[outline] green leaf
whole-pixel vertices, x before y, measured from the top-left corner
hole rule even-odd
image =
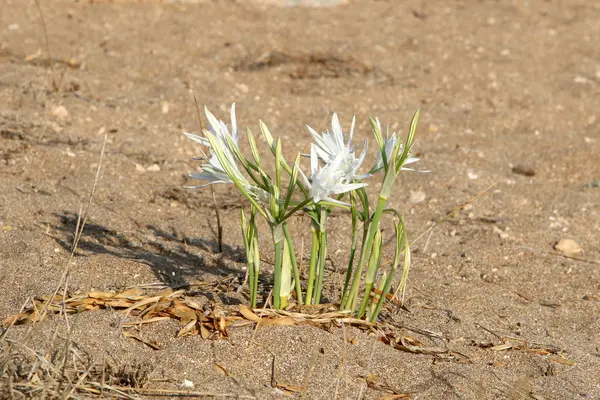
[[[398,160],[396,166],[396,174],[398,174],[405,162],[409,155],[415,140],[416,131],[418,124],[420,114],[420,110],[418,108],[411,121],[409,132],[404,145],[404,149],[402,154]]]
[[[250,129],[251,128],[247,128],[247,134],[248,140],[253,157],[258,167],[262,170],[262,167],[259,153],[257,148],[255,139]]]
[[[295,160],[290,180],[287,190],[284,206],[283,205],[282,217],[285,216],[293,195],[293,192],[296,185],[298,179],[299,171],[300,153],[298,153]]]
[[[264,138],[271,150],[274,152],[275,148],[274,147],[274,139],[265,123],[261,120],[259,120],[259,125]]]
[[[385,160],[385,142],[382,133],[379,128],[375,119],[371,118],[370,117],[370,121],[372,128],[372,130],[375,136],[378,146],[384,157],[384,162]]]
[[[275,163],[276,185],[279,189],[281,186],[281,180],[282,158],[283,160],[282,153],[282,147],[280,138],[277,138],[276,142],[275,153]]]

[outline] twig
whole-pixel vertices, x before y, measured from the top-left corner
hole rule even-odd
[[[93,361],[88,368],[82,375],[78,381],[71,389],[68,394],[63,398],[68,399],[69,399],[78,387],[84,380],[91,371],[95,365]]]
[[[271,377],[270,384],[272,388],[276,388],[277,387],[277,383],[275,371],[275,365],[276,367],[275,360],[275,356],[273,353],[272,357],[271,372]]]
[[[99,179],[101,169],[107,142],[107,134],[105,134],[101,151],[99,162],[94,181],[83,216],[81,224],[77,223],[77,227],[80,229],[75,233],[75,236],[72,250],[58,285],[54,291],[52,296],[45,303],[39,321],[41,321],[47,314],[50,303],[55,297],[60,289],[66,281],[71,266],[81,237],[88,217],[89,212]]]
[[[13,319],[8,327],[4,330],[0,336],[0,343],[3,343],[9,331],[15,323],[16,323],[17,319]],[[30,301],[30,299],[35,308],[35,303],[33,299],[27,298],[21,307],[19,313],[20,314],[24,311],[27,304]]]
[[[478,323],[475,323],[476,326],[486,331],[494,336],[498,339],[502,339],[502,336],[499,335],[493,331],[489,329]]]
[[[209,391],[201,392],[195,392],[183,390],[158,389],[144,388],[137,388],[118,386],[110,386],[110,388],[119,389],[117,390],[132,392],[137,392],[142,393],[147,396],[159,396],[182,397],[206,397],[225,398],[248,399],[256,399],[255,396],[230,393],[208,392]]]

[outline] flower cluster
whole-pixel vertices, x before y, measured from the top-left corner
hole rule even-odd
[[[413,118],[406,140],[402,144],[394,132],[383,137],[380,120],[371,118],[371,126],[377,145],[374,165],[365,173],[361,171],[368,149],[367,139],[358,155],[358,146],[352,143],[355,127],[355,117],[346,138],[336,113],[332,115],[331,130],[321,133],[307,126],[313,141],[310,146],[310,171],[308,176],[302,170],[300,153],[291,164],[282,154],[281,140],[274,139],[266,125],[260,121],[261,134],[274,157],[275,176],[265,171],[254,135],[247,128],[247,136],[253,158],[244,157],[240,149],[234,103],[230,112],[230,126],[218,119],[205,108],[205,114],[210,126],[199,134],[184,133],[187,137],[206,147],[200,172],[189,176],[205,182],[194,189],[217,183],[233,183],[250,204],[250,219],[242,212],[242,230],[248,265],[251,305],[256,306],[260,261],[255,217],[262,214],[271,228],[275,253],[273,289],[273,305],[277,308],[285,307],[294,287],[297,303],[316,304],[320,302],[323,285],[327,247],[326,218],[335,206],[349,211],[352,218],[352,245],[340,308],[375,320],[386,296],[371,296],[371,290],[389,291],[401,258],[405,260],[398,290],[404,290],[408,270],[409,250],[406,234],[401,216],[396,224],[396,252],[390,271],[383,271],[381,252],[382,235],[379,225],[383,213],[388,211],[387,203],[399,171],[410,169],[403,166],[419,161],[410,155],[416,129],[418,111]],[[287,225],[287,219],[300,211],[311,216],[313,238],[311,251],[310,266],[303,276],[297,264],[292,241]],[[378,172],[383,172],[383,181],[375,211],[370,210],[365,182]],[[358,308],[358,291],[362,281],[365,292]],[[355,256],[359,236],[363,238],[357,262]],[[359,235],[359,225],[362,225],[363,234]],[[379,284],[374,288],[379,274]]]

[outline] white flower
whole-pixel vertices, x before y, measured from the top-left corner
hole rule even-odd
[[[225,146],[229,148],[229,144],[227,138],[230,138],[237,147],[238,143],[238,136],[236,119],[235,108],[235,103],[233,103],[230,110],[231,128],[231,133],[227,126],[223,121],[219,120],[205,107],[205,114],[210,125],[209,130],[204,130],[204,136],[200,136],[195,134],[184,132],[187,137],[205,146],[210,148],[211,146],[206,136],[206,132],[209,132],[215,135]]]
[[[328,131],[320,135],[313,129],[307,126],[308,130],[315,140],[314,149],[319,159],[323,160],[326,164],[337,164],[336,171],[342,173],[342,180],[347,183],[368,178],[371,174],[358,174],[357,171],[362,164],[365,158],[368,145],[367,140],[360,157],[355,157],[355,152],[356,146],[352,147],[352,140],[355,124],[355,118],[353,117],[351,128],[347,143],[344,142],[344,135],[337,115],[335,112],[332,117],[332,131]]]
[[[392,156],[394,149],[398,142],[398,139],[395,132],[389,137],[389,128],[386,133],[386,137],[384,140],[384,149],[387,163],[389,164],[391,155]],[[383,169],[384,167],[382,151],[378,151],[376,157],[375,163],[371,169],[369,173],[373,174]],[[405,161],[403,165],[410,164],[418,161],[421,159],[413,157],[408,157]],[[381,126],[380,122],[378,118],[375,118],[376,122],[378,126],[379,131],[381,132]],[[401,143],[400,146],[399,153],[401,154],[405,145]],[[414,169],[401,167],[401,170],[408,170],[415,171]],[[421,172],[430,172],[428,171],[418,171]]]
[[[230,115],[232,128],[230,133],[227,126],[223,121],[219,120],[205,107],[205,113],[210,125],[210,129],[202,131],[204,136],[188,133],[183,133],[189,138],[205,146],[209,149],[209,157],[205,154],[199,159],[208,161],[201,166],[201,173],[190,174],[190,178],[208,181],[208,183],[200,186],[193,186],[193,188],[200,188],[215,183],[235,183],[234,179],[241,183],[245,187],[251,186],[238,168],[233,150],[239,151],[238,144],[237,125],[235,115],[235,103],[231,105]],[[225,169],[215,151],[220,151],[226,163]],[[213,148],[208,136],[211,136],[218,149]]]
[[[347,183],[344,167],[342,163],[343,159],[342,157],[335,158],[329,163],[322,167],[319,166],[319,158],[315,144],[311,144],[311,180],[309,181],[300,169],[300,172],[307,187],[309,187],[309,197],[313,199],[314,203],[318,203],[322,200],[340,204],[344,204],[328,196],[335,194],[339,194],[354,190],[368,185],[365,183]]]
[[[204,185],[196,186],[187,186],[190,188],[201,188],[214,183],[233,183],[233,182],[224,170],[215,153],[211,153],[208,163],[201,165],[201,173],[194,173],[188,174],[191,178],[210,182]]]

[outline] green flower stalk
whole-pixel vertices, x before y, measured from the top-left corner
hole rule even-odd
[[[320,232],[318,223],[313,220],[311,228],[312,236],[311,254],[310,261],[309,271],[306,294],[306,305],[313,304],[313,298],[315,282],[316,275],[317,269],[317,265],[319,261]]]
[[[343,310],[355,310],[358,299],[358,292],[364,266],[373,251],[378,251],[373,242],[376,234],[379,230],[379,224],[392,192],[394,184],[399,173],[407,162],[414,162],[415,159],[409,157],[414,140],[419,114],[418,110],[412,118],[408,136],[404,145],[398,145],[394,134],[390,139],[384,140],[381,131],[381,126],[378,120],[371,119],[372,128],[379,146],[379,156],[372,171],[384,170],[384,180],[380,191],[377,205],[374,213],[370,220],[368,233],[361,249],[361,256],[354,272],[354,277],[348,293],[343,293]],[[359,318],[363,316],[369,301],[372,284],[368,284],[368,276],[364,295],[358,314]]]
[[[247,222],[245,213],[242,209],[241,217],[242,235],[246,256],[248,272],[248,282],[250,294],[250,301],[251,307],[255,308],[257,304],[258,281],[260,268],[260,259],[258,241],[258,234],[255,222],[255,216],[256,212],[254,208],[252,208],[249,222]]]

